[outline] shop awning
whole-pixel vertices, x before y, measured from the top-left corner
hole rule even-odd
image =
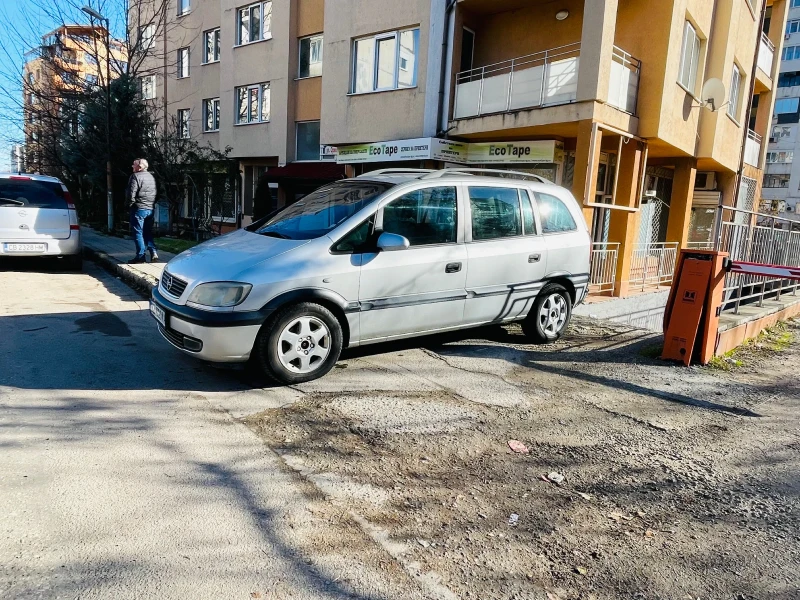
[[[288,180],[309,180],[332,181],[345,178],[345,166],[331,162],[300,162],[298,163],[290,163],[282,167],[268,167],[266,174],[266,178],[270,181],[278,182]]]

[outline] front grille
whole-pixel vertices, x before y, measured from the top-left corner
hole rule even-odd
[[[187,282],[172,275],[165,270],[162,274],[161,283],[163,289],[168,293],[178,299],[183,293],[187,286]]]

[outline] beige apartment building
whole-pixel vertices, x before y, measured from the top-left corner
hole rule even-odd
[[[596,292],[623,296],[670,281],[678,248],[711,244],[717,204],[757,207],[765,155],[764,137],[770,124],[788,0],[405,0],[277,0],[246,3],[239,0],[169,0],[164,37],[144,18],[132,23],[153,48],[167,50],[153,62],[145,90],[185,134],[230,152],[240,162],[242,177],[237,224],[291,201],[326,181],[374,169],[453,166],[524,171],[572,188],[594,237],[592,281]],[[718,87],[712,104],[702,91]]]

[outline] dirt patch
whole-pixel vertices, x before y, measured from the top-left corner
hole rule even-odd
[[[578,319],[566,340],[547,348],[524,345],[516,327],[481,332],[481,339],[424,340],[425,349],[381,349],[381,354],[356,356],[347,362],[348,378],[367,368],[373,389],[356,393],[312,390],[294,406],[254,415],[246,422],[333,499],[387,532],[402,556],[441,576],[441,582],[460,598],[800,598],[800,428],[797,417],[800,401],[795,373],[800,369],[800,350],[788,341],[778,350],[747,355],[746,366],[732,373],[706,368],[680,368],[653,359],[646,350],[658,342],[657,335]],[[423,374],[436,388],[402,393],[390,375],[400,370]],[[515,404],[480,397],[479,389],[497,390],[497,382],[514,387]],[[514,453],[506,442],[521,440],[530,452]],[[784,330],[794,337],[800,328],[792,323]]]

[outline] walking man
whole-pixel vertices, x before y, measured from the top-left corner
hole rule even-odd
[[[153,237],[152,230],[154,220],[153,211],[156,198],[156,183],[152,174],[147,170],[149,165],[146,159],[136,159],[132,164],[133,172],[129,179],[126,191],[126,198],[130,206],[130,225],[136,248],[136,256],[127,264],[140,264],[146,262],[145,253],[149,249],[151,263],[159,260]]]

